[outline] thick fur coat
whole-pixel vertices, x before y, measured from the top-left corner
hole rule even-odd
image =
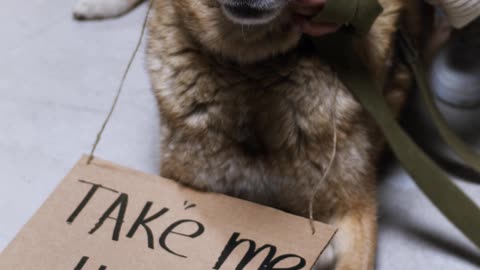
[[[162,132],[161,151],[161,174],[197,189],[223,193],[277,208],[298,215],[307,216],[309,199],[314,186],[322,179],[332,152],[333,122],[336,126],[338,136],[336,157],[329,174],[320,184],[314,205],[314,219],[339,226],[339,231],[319,266],[333,265],[338,270],[373,270],[376,238],[376,164],[383,142],[373,122],[355,99],[336,77],[305,38],[290,22],[289,8],[285,8],[280,16],[266,25],[243,26],[228,21],[215,0],[163,0],[156,2],[149,24],[150,34],[148,45],[148,68],[160,111]],[[394,61],[394,37],[400,18],[407,17],[411,25],[416,25],[414,1],[396,0],[382,0],[384,11],[368,36],[357,41],[357,49],[367,60],[372,71],[380,78],[386,77],[385,94],[394,108],[398,110],[405,98],[410,76]]]
[[[314,205],[314,219],[338,225],[339,231],[318,267],[332,266],[339,270],[373,270],[376,238],[375,165],[383,142],[374,124],[357,102],[317,54],[309,42],[291,22],[291,11],[287,4],[275,19],[265,24],[248,26],[236,24],[226,17],[220,6],[223,0],[156,0],[149,23],[148,67],[161,114],[162,140],[161,174],[197,189],[224,193],[277,208],[298,215],[307,216],[309,199],[315,186],[319,186]],[[398,110],[404,101],[409,84],[409,76],[394,60],[394,35],[400,18],[406,18],[413,32],[419,23],[414,0],[381,0],[385,10],[367,37],[357,40],[356,47],[378,78],[386,78],[385,94],[394,109]],[[141,0],[80,0],[74,12],[77,18],[97,18],[121,15]],[[333,144],[333,124],[338,133],[337,154],[327,178],[322,178],[330,160]]]

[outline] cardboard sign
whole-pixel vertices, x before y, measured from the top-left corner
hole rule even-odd
[[[84,156],[0,256],[0,270],[143,270],[166,269],[184,270],[201,269],[237,270],[310,269],[333,236],[336,229],[316,221],[316,234],[312,235],[308,220],[281,211],[222,195],[195,191],[161,177],[148,175],[107,162],[96,159],[88,166]]]

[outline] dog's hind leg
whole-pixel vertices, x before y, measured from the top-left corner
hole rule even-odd
[[[78,0],[73,10],[73,15],[75,19],[81,20],[102,19],[116,17],[122,15],[130,10],[138,4],[144,0]]]

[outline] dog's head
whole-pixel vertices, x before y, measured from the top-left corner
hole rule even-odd
[[[189,33],[204,46],[214,52],[243,63],[259,61],[291,49],[298,43],[301,33],[292,22],[292,15],[288,5],[288,0],[173,0],[177,15]]]

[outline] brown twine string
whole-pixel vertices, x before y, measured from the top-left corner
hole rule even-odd
[[[335,92],[332,103],[330,108],[331,110],[331,118],[333,131],[332,142],[332,150],[329,162],[321,178],[315,185],[312,191],[309,201],[309,221],[313,235],[316,231],[314,224],[314,219],[313,215],[314,207],[314,202],[316,195],[318,192],[322,183],[324,182],[328,175],[336,157],[337,149],[337,127],[336,123],[337,119],[337,103],[338,85],[338,81],[336,78],[334,88],[335,88]]]
[[[135,59],[140,47],[145,33],[148,20],[151,9],[155,0],[150,0],[148,9],[142,27],[141,32],[139,37],[135,48],[131,56],[124,72],[118,88],[115,97],[108,113],[99,131],[96,136],[96,139],[92,147],[87,161],[87,166],[91,163],[94,158],[94,156],[96,149],[99,144],[106,127],[109,122],[112,115],[117,105],[120,96],[123,90],[124,83],[129,72],[132,64]]]

